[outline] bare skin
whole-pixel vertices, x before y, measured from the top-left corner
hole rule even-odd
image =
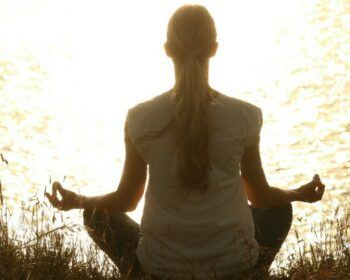
[[[308,183],[292,190],[288,190],[272,187],[268,183],[262,166],[259,147],[259,140],[248,148],[243,155],[241,162],[241,173],[247,197],[250,202],[252,207],[256,208],[261,207],[271,207],[283,205],[295,201],[299,201],[311,203],[321,200],[324,194],[325,186],[322,182],[318,174],[315,174],[312,180]]]
[[[98,210],[105,210],[113,212],[126,212],[133,211],[136,207],[144,192],[146,178],[147,168],[146,164],[139,155],[126,130],[125,137],[126,155],[122,177],[118,189],[114,192],[105,195],[90,197],[80,195],[63,187],[60,182],[54,182],[52,186],[52,194],[46,193],[46,196],[53,206],[61,210],[66,211],[73,209],[80,209],[95,208]],[[252,207],[273,207],[283,205],[295,201],[299,201],[311,203],[318,201],[322,199],[325,187],[317,173],[310,182],[295,189],[291,190],[287,190],[269,186],[265,176],[261,161],[259,147],[259,140],[245,151],[241,161],[241,172],[247,197],[250,202]],[[61,199],[56,195],[59,191]]]
[[[147,166],[141,157],[140,157],[131,141],[125,128],[125,144],[126,154],[122,176],[117,191],[100,196],[88,197],[80,195],[63,187],[60,182],[55,181],[52,185],[52,194],[46,193],[45,195],[53,206],[61,210],[66,211],[73,209],[94,209],[101,210],[105,209],[112,212],[126,212],[133,211],[136,207],[144,192],[147,170]],[[60,192],[61,199],[58,198],[57,193]]]
[[[118,188],[115,192],[104,195],[92,197],[81,196],[63,187],[60,182],[54,182],[52,186],[52,194],[47,193],[45,194],[53,206],[61,210],[81,209],[94,208],[98,210],[105,210],[113,212],[126,212],[133,211],[136,207],[144,192],[147,170],[147,165],[138,153],[125,128],[125,144],[126,154],[123,172]],[[320,177],[316,174],[310,182],[300,187],[293,190],[287,190],[269,186],[265,176],[261,161],[259,147],[259,140],[245,151],[241,161],[241,174],[248,200],[250,201],[252,207],[270,207],[282,205],[295,201],[300,201],[312,203],[321,200],[325,189],[324,185],[321,181]],[[215,42],[212,47],[208,59],[214,56],[219,45]],[[175,80],[177,80],[178,72],[178,64],[174,59]],[[164,48],[167,55],[172,58],[171,50],[165,43]],[[208,73],[209,64],[207,60],[203,65],[205,65],[205,72]],[[57,191],[61,194],[61,199],[58,198]],[[206,83],[209,90],[210,88],[207,79]]]

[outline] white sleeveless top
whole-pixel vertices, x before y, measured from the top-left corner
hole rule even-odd
[[[174,109],[170,92],[166,92],[152,99],[136,105],[128,111],[126,123],[129,134],[139,153],[149,167],[149,178],[145,198],[144,211],[140,227],[142,236],[136,252],[138,258],[144,270],[152,275],[174,279],[206,279],[233,274],[239,271],[248,269],[256,263],[258,255],[258,244],[254,237],[254,225],[240,176],[240,162],[245,149],[255,141],[259,135],[262,124],[261,109],[251,104],[219,93],[215,103],[208,103],[208,107],[210,143],[209,152],[212,168],[208,182],[209,188],[204,194],[196,190],[188,192],[182,188],[173,186],[171,178],[176,174],[176,157],[173,127],[167,129],[164,134],[153,139],[141,138],[147,134],[160,131],[167,125],[173,115]]]

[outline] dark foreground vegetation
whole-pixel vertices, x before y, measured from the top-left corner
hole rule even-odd
[[[51,211],[45,203],[33,200],[27,206],[23,204],[19,212],[20,216],[12,210],[8,209],[1,198],[2,203],[0,225],[0,279],[123,279],[118,274],[117,270],[101,252],[92,244],[79,238],[84,233],[80,225],[67,222],[57,213],[53,213],[49,222],[44,211]],[[290,245],[293,249],[289,250],[293,253],[283,254],[284,265],[278,264],[269,277],[258,277],[266,279],[350,279],[350,240],[349,231],[350,217],[349,212],[345,212],[340,219],[337,212],[333,219],[323,221],[314,228],[314,232],[322,241],[307,245],[302,239]],[[48,226],[52,223],[61,225],[53,229]],[[60,223],[56,222],[57,217],[61,219]],[[290,234],[298,235],[295,231]]]
[[[60,213],[56,212],[36,195],[26,203],[22,203],[20,209],[8,206],[2,194],[0,181],[0,280],[15,279],[46,279],[126,279],[118,276],[118,270],[98,248],[90,242],[83,227],[79,224],[70,222],[70,218],[66,218]],[[273,270],[269,276],[258,276],[259,279],[350,279],[350,208],[347,204],[342,207],[337,207],[331,217],[326,217],[311,228],[310,232],[314,237],[314,241],[310,244],[302,239],[295,229],[290,233],[295,241],[288,242],[288,253],[282,253]]]

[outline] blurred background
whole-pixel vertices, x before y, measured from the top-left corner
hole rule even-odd
[[[14,209],[22,202],[34,196],[42,198],[46,186],[49,190],[50,180],[62,180],[66,187],[87,195],[97,195],[115,190],[118,185],[124,161],[123,128],[127,109],[139,102],[159,94],[171,88],[174,80],[171,60],[165,56],[163,48],[169,16],[186,1],[136,1],[0,0],[0,150],[5,160],[0,163],[0,176],[4,196]],[[312,205],[296,203],[294,209],[295,223],[306,239],[310,235],[309,226],[319,221],[321,216],[332,212],[341,202],[349,199],[350,152],[350,2],[346,0],[266,0],[224,1],[195,1],[206,6],[216,21],[219,49],[210,66],[210,84],[218,91],[253,103],[263,108],[264,118],[261,148],[264,168],[271,185],[284,188],[294,188],[311,180],[314,173],[319,173],[327,186],[324,201]],[[140,222],[143,205],[142,201],[137,209],[129,215]],[[63,213],[80,219],[79,210]]]

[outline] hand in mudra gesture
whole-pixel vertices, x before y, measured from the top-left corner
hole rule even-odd
[[[312,181],[304,185],[303,185],[296,190],[298,194],[299,199],[298,200],[300,201],[312,203],[321,200],[323,196],[325,188],[325,186],[322,182],[318,174],[315,174]]]
[[[45,195],[53,206],[58,209],[60,210],[67,211],[72,209],[81,208],[81,204],[82,196],[72,191],[66,189],[62,187],[62,186],[59,182],[55,181],[52,185],[52,194],[45,192]],[[57,193],[58,191],[62,199],[58,199]]]

